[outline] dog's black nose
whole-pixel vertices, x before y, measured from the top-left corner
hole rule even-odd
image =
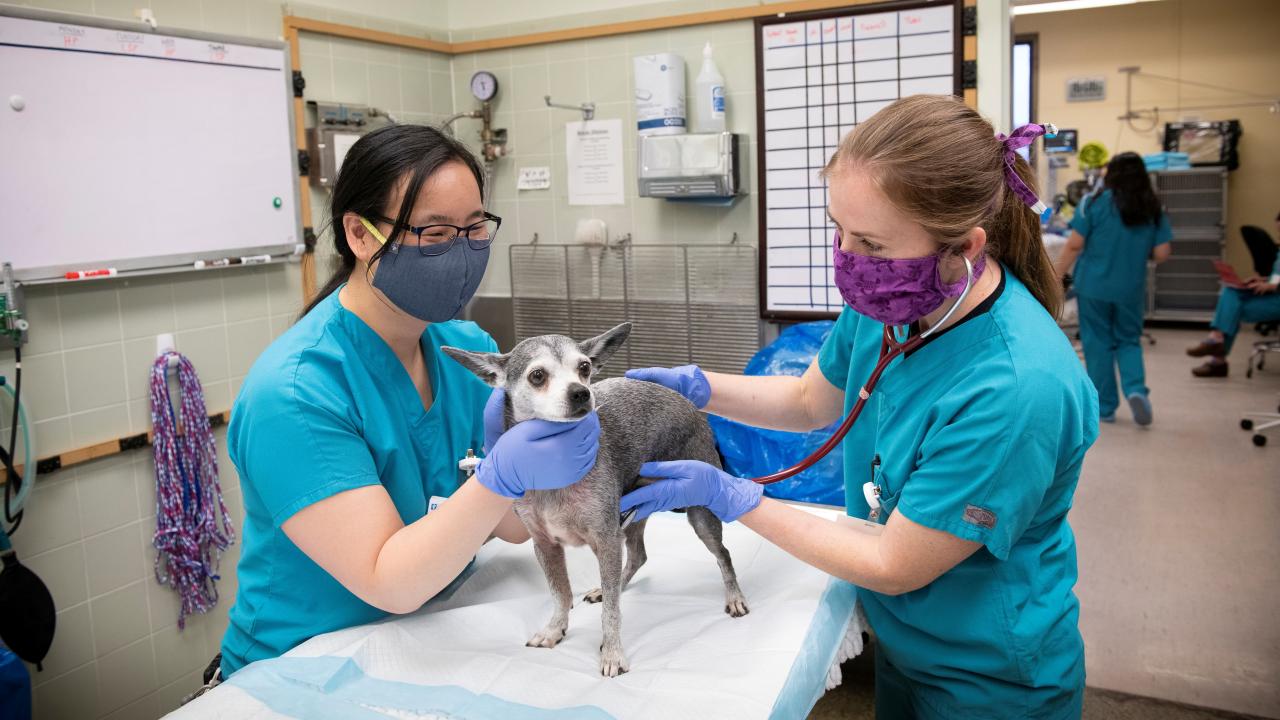
[[[568,397],[571,404],[574,408],[585,407],[590,403],[591,397],[590,391],[586,386],[575,383],[568,388]]]

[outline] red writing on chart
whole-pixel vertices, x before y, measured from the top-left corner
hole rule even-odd
[[[116,34],[117,40],[123,52],[132,53],[136,52],[141,48],[144,41],[141,35],[134,33],[121,32]]]
[[[176,44],[174,40],[170,38],[166,38],[161,41],[164,56],[174,56],[176,53]]]
[[[903,13],[902,18],[903,22],[908,25],[919,25],[923,20],[921,16],[913,14],[909,14]]]
[[[74,47],[78,45],[85,33],[83,28],[67,25],[59,25],[57,31],[62,37],[63,47]]]
[[[886,29],[888,24],[886,19],[882,18],[880,20],[872,22],[865,22],[867,21],[860,22],[860,29],[865,32],[869,32],[873,31]]]
[[[842,34],[846,34],[851,30],[853,25],[852,20],[847,18],[841,20],[839,24],[839,29]]]
[[[221,44],[209,44],[210,59],[216,62],[219,62],[225,60],[227,53],[226,46]]]

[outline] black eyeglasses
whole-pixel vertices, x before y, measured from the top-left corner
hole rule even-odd
[[[502,222],[502,218],[484,211],[483,220],[464,227],[447,224],[434,224],[417,227],[411,226],[401,226],[408,233],[397,242],[406,245],[416,246],[423,255],[438,255],[449,251],[459,237],[464,238],[470,247],[477,250],[487,247],[492,243]],[[394,236],[395,221],[384,217],[377,217],[378,221],[392,225]]]

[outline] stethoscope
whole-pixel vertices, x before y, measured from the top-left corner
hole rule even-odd
[[[966,283],[960,295],[938,322],[918,335],[908,337],[905,341],[899,341],[893,326],[885,325],[878,363],[858,392],[858,399],[841,424],[826,442],[807,457],[792,466],[771,474],[749,479],[754,483],[768,485],[790,478],[812,467],[841,443],[861,414],[867,401],[871,396],[883,373],[895,359],[920,347],[935,333],[945,326],[966,299],[973,286],[973,266],[968,257],[962,255],[966,268]],[[871,488],[864,487],[864,493],[874,513],[879,507],[878,498],[873,495]],[[634,508],[621,514],[621,525],[624,529],[630,524],[635,512]]]
[[[750,479],[755,483],[763,485],[772,484],[792,477],[812,467],[841,443],[861,414],[864,407],[879,381],[882,374],[895,359],[920,347],[936,332],[945,326],[967,297],[973,287],[973,266],[968,257],[962,255],[966,268],[967,277],[963,291],[939,321],[918,335],[908,337],[905,341],[899,341],[893,326],[885,325],[878,361],[872,372],[859,390],[857,400],[842,423],[825,443],[804,459],[792,466],[771,474]]]

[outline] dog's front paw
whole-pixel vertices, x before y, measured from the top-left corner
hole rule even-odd
[[[601,602],[603,597],[601,588],[597,588],[588,592],[583,598],[585,602],[593,604]]]
[[[625,655],[619,647],[619,649],[607,650],[602,648],[600,661],[601,674],[606,677],[615,677],[629,671],[629,663]]]
[[[525,645],[528,647],[554,648],[565,637],[566,629],[562,627],[549,625],[534,635]]]
[[[739,595],[726,599],[725,612],[732,617],[742,617],[749,613],[749,609],[744,597]]]

